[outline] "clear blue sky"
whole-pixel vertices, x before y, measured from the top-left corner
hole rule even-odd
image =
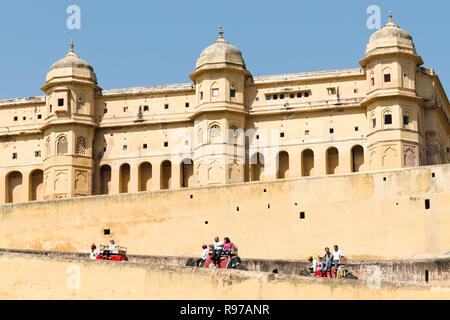
[[[94,67],[101,87],[105,89],[190,82],[188,76],[194,69],[196,60],[203,49],[216,40],[219,25],[223,26],[225,39],[242,50],[248,69],[255,75],[290,73],[358,67],[370,35],[374,32],[366,27],[367,14],[366,10],[369,5],[379,5],[382,15],[382,25],[386,23],[388,11],[392,10],[394,22],[412,35],[418,52],[422,57],[426,66],[436,70],[449,96],[450,94],[450,71],[449,57],[450,48],[449,25],[450,1],[383,1],[379,0],[315,1],[271,0],[247,1],[241,0],[213,1],[197,0],[193,1],[83,0],[15,0],[0,2],[0,99],[44,95],[40,88],[51,65],[67,53],[70,39],[74,38],[76,53]],[[74,4],[81,8],[81,30],[70,30],[66,27],[67,7]]]

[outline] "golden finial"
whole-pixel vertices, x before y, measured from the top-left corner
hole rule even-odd
[[[219,30],[218,35],[219,33],[219,39],[223,39],[223,33],[222,26],[219,26]]]

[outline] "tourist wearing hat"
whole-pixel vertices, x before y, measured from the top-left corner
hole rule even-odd
[[[309,271],[310,271],[312,275],[316,275],[315,274],[317,270],[317,260],[315,259],[311,256],[310,255],[307,259],[310,263],[311,261],[311,266],[309,267]]]
[[[202,248],[203,250],[201,259],[198,259],[197,262],[197,267],[199,267],[203,266],[209,253],[208,247],[207,245],[203,245]]]
[[[99,251],[97,249],[95,244],[93,243],[91,246],[90,260],[91,259],[96,259],[99,253]]]

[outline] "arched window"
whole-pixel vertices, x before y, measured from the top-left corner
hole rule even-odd
[[[371,121],[371,126],[374,130],[376,127],[376,117],[374,112],[372,112],[370,117]]]
[[[384,118],[384,125],[391,125],[392,123],[392,114],[390,110],[388,109],[384,112],[383,116]]]
[[[374,72],[372,71],[369,76],[370,85],[373,87],[375,84],[375,79]]]
[[[405,109],[404,111],[403,109],[403,115],[402,120],[404,129],[405,128],[411,128],[411,118],[409,109]]]
[[[166,160],[161,163],[160,172],[160,189],[169,189],[172,187],[171,183],[172,171],[171,173],[172,167],[170,160]]]
[[[48,137],[46,141],[45,149],[46,151],[46,157],[50,156],[51,151],[50,149],[51,145],[50,142],[50,137]]]
[[[311,149],[307,149],[302,151],[301,158],[302,176],[312,176],[314,172],[314,153]]]
[[[209,136],[210,142],[213,142],[219,140],[221,135],[220,131],[220,127],[218,125],[214,125],[210,127],[209,132]]]
[[[238,127],[234,125],[232,125],[228,130],[228,146],[230,147],[228,151],[226,152],[232,152],[235,162],[237,160],[238,152],[238,140],[240,133]]]
[[[203,144],[203,132],[202,128],[199,128],[197,132],[197,138],[199,147],[200,146]]]
[[[66,154],[68,151],[68,144],[67,137],[65,136],[60,136],[57,141],[57,154]]]
[[[327,149],[326,154],[326,173],[329,174],[335,174],[336,170],[339,165],[339,153],[337,148],[335,147],[331,147]]]
[[[100,169],[100,191],[99,189],[100,194],[109,194],[111,190],[111,167],[108,165],[103,165]]]
[[[351,160],[352,172],[359,172],[361,171],[364,164],[364,150],[362,146],[360,145],[355,145],[351,150]]]
[[[283,179],[288,177],[289,165],[289,154],[285,151],[280,151],[277,158],[278,169],[277,167],[277,179]]]
[[[147,162],[144,162],[139,165],[138,180],[138,191],[147,191],[151,190],[152,178],[152,167],[151,163]]]
[[[402,82],[401,82],[403,87],[406,88],[410,88],[410,84],[408,74],[408,66],[406,65],[401,65],[401,78]]]
[[[84,137],[81,136],[77,138],[76,142],[76,146],[75,150],[76,154],[85,155],[86,153],[86,141]]]
[[[190,159],[185,159],[181,162],[180,166],[181,172],[181,188],[190,187],[193,185],[194,181],[193,161]]]
[[[125,163],[121,165],[119,171],[119,193],[128,193],[129,191],[130,177],[130,165],[127,163]]]
[[[213,98],[218,97],[219,95],[219,88],[217,82],[214,82],[211,86],[211,92],[210,96]]]
[[[203,90],[201,84],[198,89],[199,99],[199,101],[203,100]]]
[[[234,125],[231,125],[229,131],[229,142],[232,143],[236,144],[240,133],[238,128]]]
[[[19,202],[26,201],[25,197],[23,197],[23,182],[22,173],[18,171],[14,171],[9,173],[6,175],[6,186],[5,190],[6,192],[5,197],[6,203],[14,203]]]
[[[391,77],[392,71],[390,67],[386,67],[385,69],[384,67],[382,74],[383,72],[383,87],[388,86],[390,86],[391,81]]]
[[[264,155],[258,152],[252,156],[250,160],[251,160],[250,165],[251,163],[250,171],[251,177],[250,175],[251,181],[260,181],[264,168]]]
[[[420,113],[417,113],[417,129],[420,135],[422,135],[422,127],[421,122]]]
[[[43,171],[39,169],[35,169],[37,170],[32,171],[29,176],[29,184],[30,188],[29,193],[29,200],[33,201],[38,200],[43,200]]]

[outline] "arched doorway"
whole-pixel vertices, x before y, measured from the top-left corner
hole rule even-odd
[[[109,194],[111,189],[111,167],[108,165],[102,165],[100,169],[100,191],[99,189],[100,194]]]
[[[138,191],[147,191],[151,190],[152,178],[152,165],[148,162],[144,162],[139,165],[138,184]]]
[[[125,163],[120,166],[119,177],[119,193],[128,193],[129,189],[130,175],[130,165],[127,163]]]
[[[302,152],[302,176],[310,176],[313,174],[314,166],[314,153],[311,149],[307,149]]]
[[[29,178],[29,187],[30,185],[29,200],[31,201],[42,200],[44,199],[43,180],[43,171],[39,169],[31,172]]]
[[[326,154],[326,158],[327,174],[335,174],[336,172],[336,170],[339,165],[339,156],[338,149],[335,147],[330,147],[329,149],[328,147]]]
[[[251,181],[260,181],[262,172],[264,171],[264,155],[258,152],[252,156],[251,161]]]
[[[277,179],[283,179],[287,177],[287,175],[289,168],[289,155],[286,151],[282,151],[278,153],[277,162],[278,167],[277,170]]]
[[[405,146],[404,149],[404,166],[407,167],[412,167],[416,166],[416,147],[412,146]]]
[[[23,198],[21,193],[22,191],[22,185],[23,181],[22,174],[18,171],[14,171],[9,173],[8,173],[6,177],[6,181],[5,189],[6,193],[5,197],[6,203],[12,203],[19,202]]]
[[[181,172],[181,185],[183,188],[193,186],[194,181],[193,168],[193,161],[190,159],[184,159],[181,164],[180,168]]]
[[[167,189],[171,188],[171,174],[172,166],[170,161],[168,160],[166,160],[161,163],[160,188],[163,189]]]
[[[358,145],[356,145],[351,149],[352,163],[351,162],[352,168],[352,172],[360,172],[364,163],[364,150],[362,146]]]

